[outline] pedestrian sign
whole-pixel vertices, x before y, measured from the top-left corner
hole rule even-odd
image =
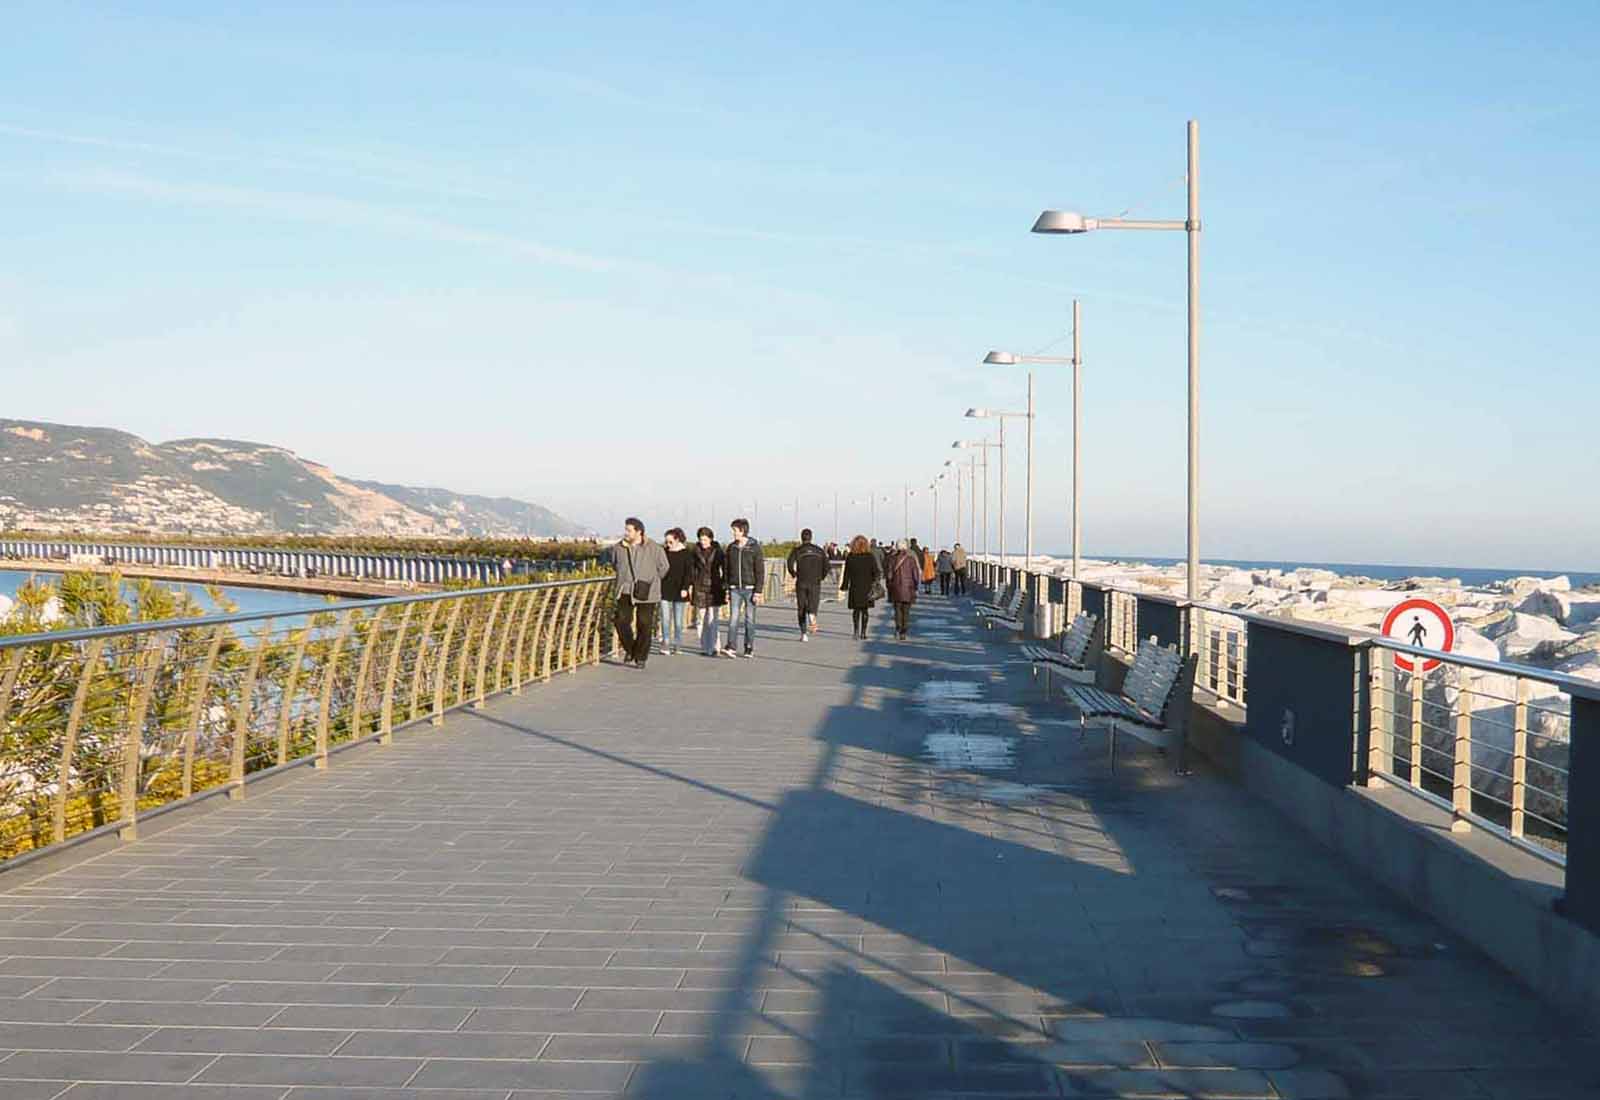
[[[1382,632],[1385,637],[1409,646],[1446,652],[1452,651],[1454,640],[1454,626],[1447,612],[1435,601],[1419,598],[1411,598],[1403,601],[1390,610],[1383,621]],[[1396,667],[1408,672],[1413,670],[1413,660],[1397,653],[1394,658]],[[1423,659],[1422,672],[1429,672],[1442,662],[1438,658]]]

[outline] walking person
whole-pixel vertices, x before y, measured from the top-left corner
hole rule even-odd
[[[966,595],[968,591],[968,562],[967,553],[958,541],[954,545],[951,557],[954,570],[955,586],[957,595]]]
[[[935,556],[931,548],[923,547],[919,550],[922,569],[923,593],[931,595],[933,583],[936,577],[936,567]]]
[[[689,600],[690,574],[690,555],[685,534],[681,528],[674,527],[664,535],[664,551],[668,561],[668,570],[662,581],[660,612],[660,652],[664,655],[677,653],[681,650],[686,604]]]
[[[883,575],[866,537],[858,534],[850,543],[850,552],[845,560],[842,573],[842,586],[847,595],[852,617],[853,638],[864,640],[867,636],[870,612],[876,601],[882,583]]]
[[[822,584],[829,574],[830,564],[827,553],[813,542],[813,532],[809,527],[800,532],[801,542],[789,554],[786,564],[787,573],[794,578],[797,612],[801,642],[808,641],[808,636],[817,632],[817,613],[820,606]]]
[[[726,646],[723,651],[725,656],[752,658],[756,627],[756,607],[761,602],[765,579],[763,551],[758,541],[749,536],[749,522],[740,517],[731,522],[732,539],[724,549],[726,584],[730,611]],[[741,621],[744,629],[743,648],[736,655],[735,646]]]
[[[697,544],[690,552],[690,576],[693,605],[700,619],[701,654],[712,658],[719,653],[718,641],[720,609],[726,602],[725,559],[723,549],[715,540],[713,530],[706,525],[697,530]]]
[[[941,595],[946,597],[950,596],[954,567],[951,551],[940,549],[936,561],[936,567]]]
[[[910,608],[917,598],[921,574],[917,557],[902,540],[888,558],[886,569],[886,583],[888,598],[892,605],[897,639],[904,640],[908,637]]]
[[[625,521],[624,538],[611,549],[616,576],[616,602],[614,624],[621,643],[624,661],[644,670],[649,655],[655,617],[661,597],[661,583],[669,568],[667,557],[660,545],[647,538],[642,520],[631,516]]]

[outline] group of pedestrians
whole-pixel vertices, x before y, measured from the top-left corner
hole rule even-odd
[[[766,562],[761,544],[749,534],[748,520],[733,519],[727,544],[719,544],[711,527],[700,526],[692,546],[679,526],[667,530],[660,545],[648,537],[642,521],[632,516],[625,521],[623,538],[610,551],[616,574],[615,626],[623,662],[644,669],[656,637],[662,654],[680,653],[685,629],[699,634],[700,652],[706,656],[754,658],[756,614],[766,582]],[[850,541],[848,552],[832,544],[819,548],[808,527],[786,561],[786,571],[794,580],[797,619],[802,643],[817,633],[822,590],[836,564],[840,566],[840,588],[852,612],[854,638],[866,639],[870,610],[883,599],[892,605],[896,638],[908,637],[911,605],[938,580],[942,595],[966,592],[966,553],[960,545],[935,553],[910,540],[886,546],[859,535]],[[728,607],[725,641],[721,636],[721,608]]]

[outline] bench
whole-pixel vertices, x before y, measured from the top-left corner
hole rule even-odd
[[[1163,647],[1151,640],[1140,641],[1133,665],[1128,669],[1120,695],[1092,685],[1076,684],[1064,687],[1063,694],[1079,711],[1081,736],[1086,734],[1090,719],[1107,721],[1110,765],[1115,770],[1117,734],[1125,731],[1164,752],[1176,745],[1179,749],[1176,771],[1186,775],[1183,751],[1196,667],[1195,656],[1183,657],[1174,646]]]
[[[1098,616],[1085,612],[1079,612],[1062,636],[1058,647],[1031,644],[1022,647],[1022,653],[1031,663],[1035,677],[1042,666],[1048,676],[1051,671],[1059,671],[1070,680],[1082,683],[1092,683],[1104,650],[1104,635],[1103,622]],[[1050,686],[1047,678],[1046,689]]]
[[[999,625],[1013,631],[1022,631],[1023,625],[1019,616],[1023,599],[1023,593],[1020,587],[1013,587],[1004,604],[996,604],[984,605],[977,608],[976,613],[986,626]]]

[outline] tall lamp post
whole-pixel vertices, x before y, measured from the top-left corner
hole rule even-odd
[[[1070,357],[1027,355],[991,350],[982,361],[986,364],[995,365],[1039,364],[1069,364],[1073,367],[1072,379],[1073,399],[1071,525],[1072,577],[1078,578],[1081,553],[1080,520],[1081,489],[1080,480],[1081,456],[1081,381],[1079,369],[1082,363],[1080,342],[1081,314],[1079,300],[1073,299],[1073,351]]]
[[[988,461],[988,450],[998,448],[1003,445],[987,440],[957,441],[952,443],[952,449],[975,449],[982,452],[983,490],[982,552],[987,557],[990,553],[989,522],[989,512],[987,492],[989,482]],[[975,476],[978,464],[976,454],[973,458],[973,472]],[[974,488],[973,503],[976,508],[977,492]],[[976,527],[974,527],[974,538],[976,538]]]
[[[1033,421],[1032,382],[1030,371],[1027,410],[1022,412],[995,410],[984,408],[969,408],[964,415],[969,418],[999,420],[1000,478],[998,510],[999,516],[999,547],[1002,564],[1008,564],[1006,553],[1005,507],[1006,497],[1005,485],[1006,473],[1005,452],[1005,420],[1023,418],[1027,423],[1027,450],[1025,504],[1025,536],[1027,561],[1031,561],[1033,548],[1032,503],[1032,425]]]
[[[1182,220],[1148,220],[1086,217],[1077,212],[1048,210],[1041,213],[1032,228],[1032,232],[1047,234],[1079,234],[1099,229],[1184,231],[1187,237],[1188,277],[1188,457],[1187,500],[1187,597],[1192,600],[1198,599],[1199,537],[1198,511],[1199,323],[1198,299],[1199,281],[1199,237],[1201,230],[1198,195],[1198,129],[1196,121],[1187,121],[1187,217]]]
[[[962,506],[962,469],[954,460],[947,459],[942,463],[946,474],[953,474],[956,494],[954,512],[954,533],[952,539],[953,544],[960,541],[960,537]]]

